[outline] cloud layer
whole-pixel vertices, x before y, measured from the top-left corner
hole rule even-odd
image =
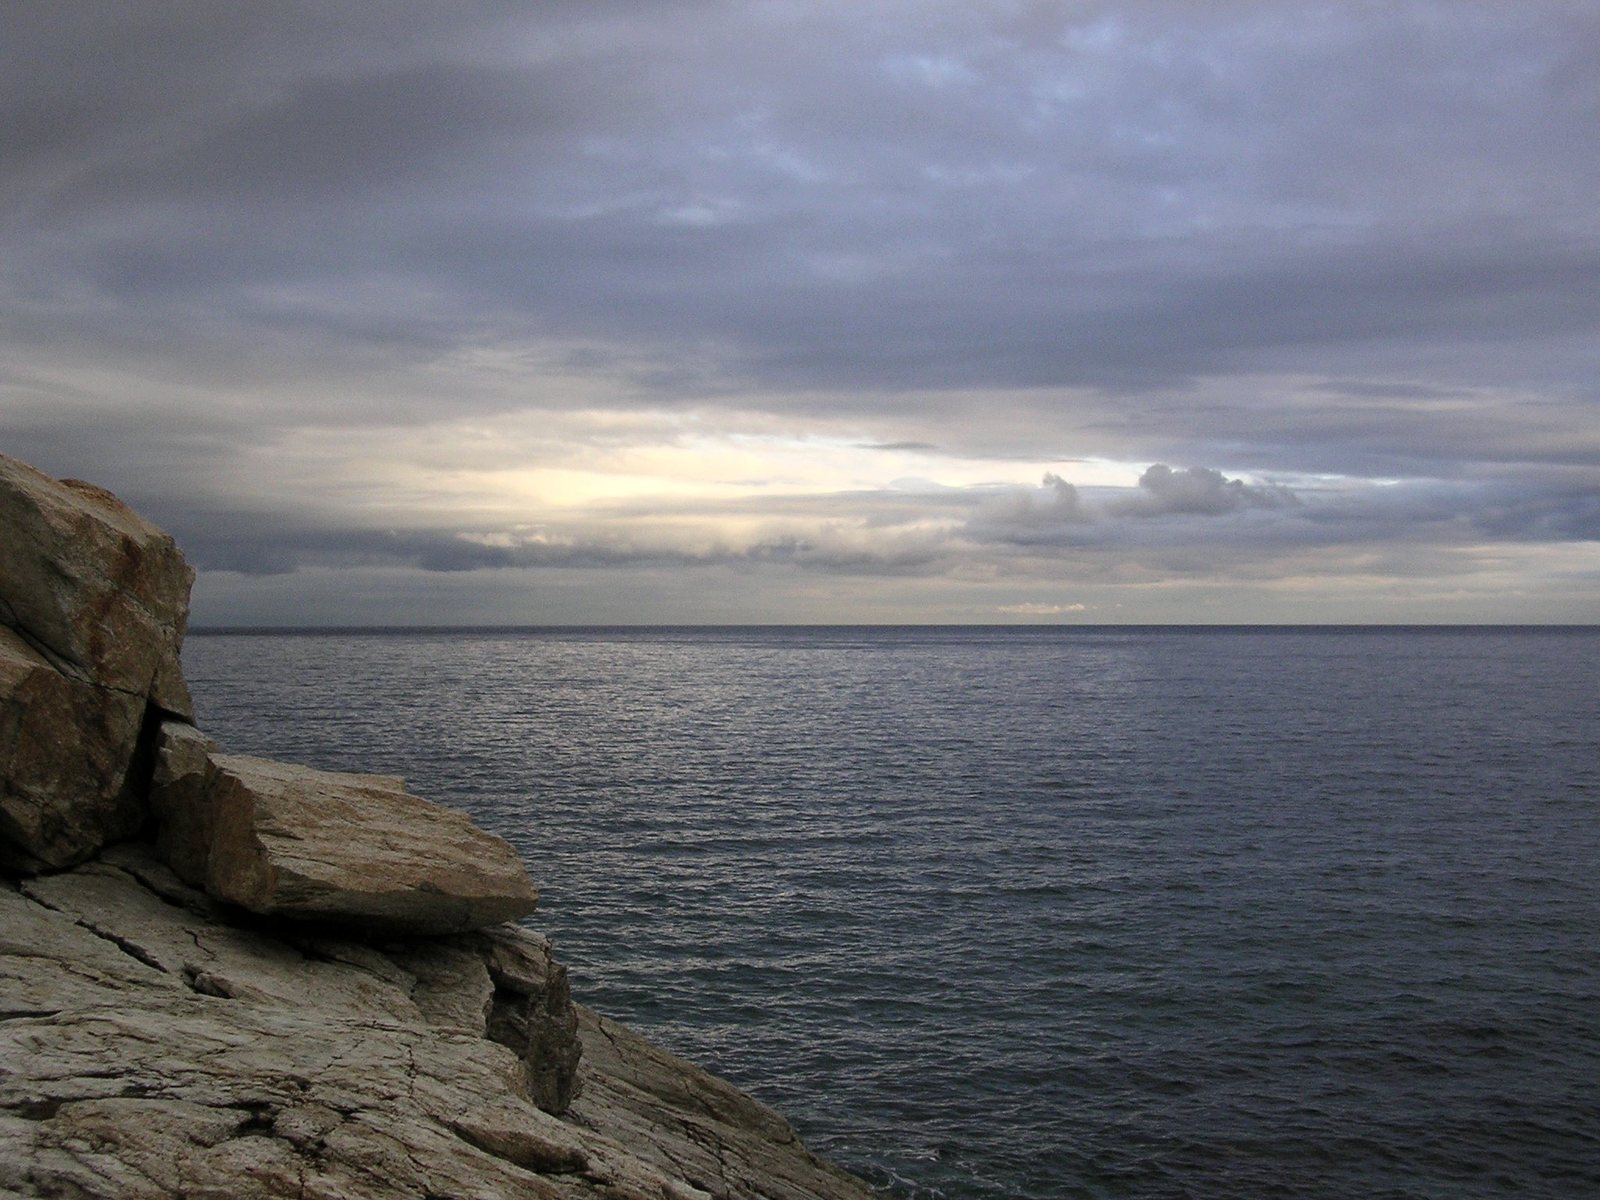
[[[1293,0],[816,4],[718,2],[220,5],[152,2],[32,7],[0,44],[1,449],[117,487],[178,532],[201,566],[200,621],[337,619],[340,594],[368,596],[361,619],[420,620],[441,597],[478,619],[580,621],[600,605],[613,620],[675,620],[716,589],[718,619],[1594,620],[1600,509],[1600,408],[1592,366],[1600,317],[1600,13],[1581,0],[1313,4]]]

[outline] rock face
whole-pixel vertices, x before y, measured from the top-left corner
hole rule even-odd
[[[534,910],[538,895],[511,846],[476,827],[462,814],[407,794],[399,780],[382,776],[339,774],[244,756],[219,754],[194,728],[168,722],[163,728],[151,802],[159,828],[158,847],[179,875],[215,897],[258,913],[358,924],[381,930],[438,933],[461,931],[520,917]]]
[[[106,841],[132,836],[144,821],[143,806],[129,780],[146,705],[139,697],[95,686],[63,674],[14,630],[0,625],[0,861],[23,871],[65,865],[87,856]]]
[[[147,522],[106,490],[75,480],[57,481],[16,460],[0,455],[0,601],[0,621],[17,629],[69,671],[77,671],[104,687],[147,698],[164,711],[186,717],[193,714],[179,659],[193,574],[171,537]]]
[[[331,773],[223,753],[194,727],[178,661],[190,576],[171,541],[98,488],[54,481],[0,457],[0,1195],[29,1197],[389,1200],[605,1198],[609,1200],[868,1200],[862,1183],[811,1155],[781,1117],[735,1089],[572,1002],[566,973],[541,935],[505,921],[532,910],[537,894],[511,848],[453,812],[406,794],[399,779]]]
[[[486,1036],[512,1050],[524,1066],[526,1095],[541,1108],[554,1113],[565,1112],[573,1099],[581,1053],[578,1014],[572,1002],[566,968],[554,960],[547,941],[535,933],[510,925],[482,931],[471,943],[488,972],[493,988],[485,1029]]]
[[[179,660],[192,574],[171,538],[136,515],[108,492],[76,481],[59,482],[0,454],[0,728],[0,861],[20,871],[60,867],[84,859],[106,843],[129,835],[141,822],[141,737],[151,711],[193,716]]]

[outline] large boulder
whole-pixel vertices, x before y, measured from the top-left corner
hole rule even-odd
[[[146,704],[142,698],[100,688],[63,675],[13,630],[0,625],[0,864],[28,873],[44,867],[60,867],[81,859],[105,842],[133,835],[143,823],[146,808],[128,778]]]
[[[157,822],[157,850],[181,877],[219,899],[260,914],[332,922],[384,931],[433,934],[462,931],[518,918],[534,910],[538,895],[514,850],[504,840],[476,828],[464,814],[407,794],[400,780],[383,776],[334,773],[247,756],[222,754],[193,727],[170,721],[163,726],[150,800]]]
[[[0,455],[0,865],[22,873],[65,867],[138,830],[145,817],[141,792],[150,749],[141,736],[155,726],[154,714],[193,715],[179,660],[192,574],[173,541],[102,489],[74,481],[57,481],[14,459]]]
[[[171,537],[142,518],[107,490],[76,480],[58,481],[15,459],[0,455],[0,623],[13,627],[66,671],[107,688],[148,699],[166,712],[192,719],[192,704],[181,672],[180,654],[194,574]]]

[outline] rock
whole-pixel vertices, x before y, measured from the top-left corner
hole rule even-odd
[[[464,814],[409,795],[393,777],[333,773],[245,756],[221,754],[191,727],[171,722],[164,724],[150,801],[157,820],[159,851],[180,877],[214,897],[260,914],[360,925],[380,932],[451,933],[514,919],[534,910],[538,895],[514,850],[504,840],[477,829]]]
[[[570,1114],[578,1123],[602,1129],[646,1161],[700,1192],[719,1197],[759,1196],[769,1200],[808,1200],[815,1197],[865,1198],[872,1194],[860,1180],[811,1153],[781,1115],[720,1079],[650,1043],[634,1031],[578,1005],[584,1054],[578,1095]]]
[[[588,1048],[581,1096],[564,1119],[543,1111],[519,1094],[523,1068],[514,1052],[487,1035],[486,1001],[503,987],[548,988],[554,964],[541,937],[508,929],[378,944],[281,922],[244,929],[134,844],[116,848],[110,859],[0,890],[0,1194],[25,1197],[406,1200],[422,1196],[560,1200],[705,1200],[869,1200],[864,1185],[810,1155],[776,1114],[611,1022],[584,1013],[582,1033]]]
[[[142,825],[146,808],[129,779],[145,708],[142,698],[100,688],[62,674],[13,630],[0,625],[0,863],[22,872],[62,867],[88,856],[106,841],[132,836]]]
[[[548,940],[533,932],[510,924],[476,934],[474,945],[486,966],[493,987],[485,1035],[515,1051],[525,1070],[524,1094],[543,1110],[557,1113],[566,1111],[573,1098],[582,1048],[578,1035],[578,1017],[571,999],[566,967],[553,959]]]
[[[143,519],[106,490],[76,480],[58,481],[15,459],[0,455],[0,623],[12,627],[68,674],[151,702],[166,712],[192,719],[192,704],[181,672],[180,655],[193,576],[172,538]]]
[[[145,819],[142,791],[149,747],[140,738],[153,724],[149,709],[188,718],[192,709],[179,662],[192,574],[171,538],[143,520],[108,492],[76,481],[58,481],[0,454],[0,844],[0,863],[24,872],[67,866],[136,831]]]

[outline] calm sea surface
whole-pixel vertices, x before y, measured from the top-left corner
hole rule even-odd
[[[184,656],[204,728],[229,748],[340,769],[404,774],[418,793],[461,808],[517,845],[544,894],[535,924],[553,935],[580,998],[734,1081],[785,1112],[814,1147],[903,1197],[1600,1197],[1600,630],[1281,630],[833,629],[492,631],[192,636]]]

